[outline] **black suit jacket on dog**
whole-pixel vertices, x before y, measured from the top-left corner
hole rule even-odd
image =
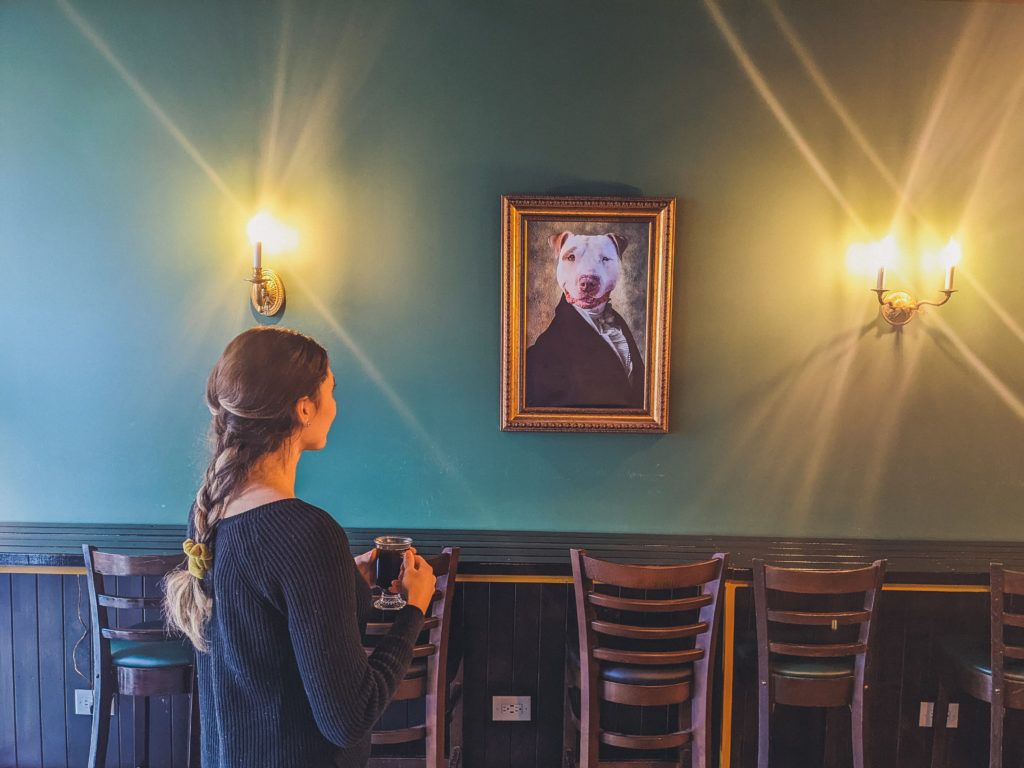
[[[627,376],[618,355],[611,346],[563,297],[556,308],[554,319],[526,352],[525,373],[525,406],[530,407],[594,407],[643,409],[645,368],[640,351],[627,324],[614,310],[628,344],[633,367],[632,375]]]

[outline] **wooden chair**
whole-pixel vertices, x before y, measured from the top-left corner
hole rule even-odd
[[[767,768],[769,762],[771,724],[776,703],[806,707],[850,707],[853,763],[854,768],[865,766],[865,692],[870,681],[871,642],[878,595],[883,582],[886,560],[877,560],[869,567],[847,570],[804,570],[767,566],[762,559],[753,560],[755,610],[758,648],[759,714],[758,767]]]
[[[373,745],[391,745],[423,743],[424,757],[416,757],[373,755],[367,765],[391,768],[406,765],[417,765],[426,768],[457,768],[461,763],[461,664],[453,680],[449,680],[448,663],[450,624],[459,553],[459,548],[444,548],[440,555],[425,558],[434,570],[437,581],[435,594],[424,626],[425,642],[418,642],[414,649],[412,666],[394,694],[392,702],[405,702],[419,698],[424,698],[425,717],[423,724],[389,729],[383,727],[383,718],[376,724],[371,736]],[[373,639],[387,633],[391,622],[368,622],[365,632],[364,646],[368,654],[373,651]],[[448,757],[446,761],[446,721],[450,717],[451,723]]]
[[[1004,716],[1006,708],[1024,710],[1024,596],[1024,572],[1005,569],[1001,563],[990,563],[990,637],[986,644],[980,636],[976,638],[948,637],[939,642],[940,666],[940,683],[933,719],[936,725],[932,756],[932,768],[945,765],[947,741],[946,720],[950,689],[962,691],[977,699],[990,703],[990,735],[989,768],[1001,768],[1003,761]]]
[[[198,692],[195,674],[195,652],[187,640],[170,636],[165,632],[162,619],[122,627],[120,622],[111,621],[110,614],[117,616],[119,611],[161,611],[161,597],[124,596],[116,594],[112,583],[106,586],[104,577],[128,577],[163,576],[186,560],[184,554],[165,556],[131,556],[98,552],[92,545],[82,545],[89,589],[92,643],[93,706],[89,768],[103,768],[106,758],[112,705],[115,694],[144,697],[143,766],[149,763],[150,696],[188,694],[190,702],[190,722],[187,763],[191,768],[199,766]]]
[[[722,581],[728,556],[720,553],[707,562],[673,566],[644,566],[613,563],[588,557],[584,549],[570,551],[574,582],[579,641],[578,660],[571,650],[567,660],[563,752],[566,765],[595,768],[601,764],[601,745],[640,751],[644,760],[629,761],[629,765],[663,768],[681,765],[689,743],[692,768],[704,768],[709,762],[712,676]],[[665,726],[660,733],[623,733],[624,726],[601,717],[602,702],[631,707],[663,707],[666,714],[661,719]],[[579,716],[572,710],[572,691],[579,690]]]

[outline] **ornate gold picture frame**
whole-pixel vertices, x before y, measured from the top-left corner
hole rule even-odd
[[[501,429],[505,431],[608,432],[668,432],[668,410],[675,198],[502,196],[502,368]]]

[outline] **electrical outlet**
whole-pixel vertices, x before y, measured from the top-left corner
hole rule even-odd
[[[92,715],[93,699],[93,691],[90,689],[75,689],[75,715]]]
[[[919,719],[919,727],[932,727],[934,715],[934,702],[920,702]]]
[[[75,714],[90,716],[93,714],[93,691],[90,689],[75,689]],[[111,716],[115,716],[118,697],[114,696],[111,701]]]
[[[955,702],[950,702],[948,706],[946,721],[946,728],[954,729],[958,727],[958,716],[959,704]]]
[[[531,696],[493,696],[492,701],[492,721],[531,721]]]

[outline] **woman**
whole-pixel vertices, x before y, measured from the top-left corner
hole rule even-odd
[[[336,412],[334,381],[325,350],[312,339],[289,330],[261,326],[242,333],[229,344],[208,379],[206,399],[213,416],[211,430],[214,452],[192,509],[186,550],[189,567],[167,576],[165,605],[169,625],[186,633],[198,650],[203,768],[364,766],[370,752],[370,731],[411,663],[413,646],[436,585],[430,566],[413,550],[406,554],[401,575],[391,587],[407,592],[409,605],[396,613],[393,627],[368,658],[362,648],[361,632],[371,608],[370,585],[376,552],[352,558],[345,532],[326,512],[293,497],[297,464],[303,451],[323,449]]]

